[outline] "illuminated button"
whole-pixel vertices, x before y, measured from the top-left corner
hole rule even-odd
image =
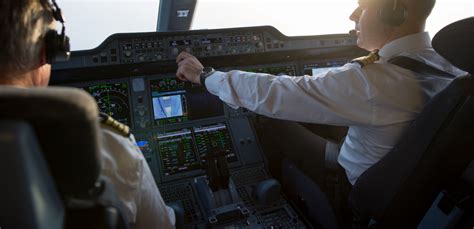
[[[254,45],[258,48],[259,48],[263,47],[263,43],[262,42],[258,42]]]
[[[130,57],[132,54],[132,52],[127,50],[127,51],[124,52],[124,53],[126,57]]]
[[[205,47],[206,52],[207,51],[209,51],[213,48],[209,45]]]

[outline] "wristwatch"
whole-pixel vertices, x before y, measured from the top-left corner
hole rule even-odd
[[[215,72],[214,68],[210,67],[205,67],[202,71],[200,75],[200,82],[203,87],[207,89],[205,83],[206,78],[213,74]]]

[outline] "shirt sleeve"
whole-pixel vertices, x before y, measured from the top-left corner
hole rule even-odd
[[[303,122],[322,123],[333,125],[345,125],[372,124],[374,119],[373,108],[373,91],[370,83],[363,69],[358,64],[347,64],[339,68],[314,76],[301,76],[297,77],[285,76],[276,76],[268,74],[244,72],[243,71],[217,72],[207,78],[205,84],[210,93],[214,94],[233,108],[244,107],[259,114],[271,117]]]
[[[125,211],[135,228],[174,228],[175,220],[174,212],[166,206],[162,198],[154,180],[151,172],[142,154],[136,144],[133,135],[128,139],[122,136],[109,128],[105,127],[102,132],[102,140],[101,155],[103,159],[103,175],[107,176],[112,182],[120,199],[125,207]]]

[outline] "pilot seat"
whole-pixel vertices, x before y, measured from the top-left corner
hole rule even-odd
[[[454,23],[441,30],[433,39],[432,43],[435,50],[457,67],[469,73],[456,77],[450,85],[431,99],[420,114],[403,135],[397,145],[387,155],[361,175],[350,192],[347,209],[352,213],[351,220],[352,228],[471,228],[474,224],[473,200],[474,188],[474,143],[473,139],[474,125],[474,63],[472,59],[474,55],[474,16]],[[316,184],[289,161],[283,161],[283,185],[296,198],[296,202],[303,202],[303,208],[312,222],[323,228],[346,228],[347,225],[337,222],[334,211],[338,206],[332,206]],[[441,75],[423,63],[405,59],[395,64],[419,73],[439,77],[451,77]]]
[[[0,147],[2,153],[0,157],[0,181],[1,185],[0,196],[0,228],[7,228],[128,228],[128,221],[122,213],[122,207],[119,202],[112,183],[100,175],[101,166],[99,158],[99,145],[100,141],[97,103],[93,98],[82,90],[56,87],[27,89],[14,87],[2,86],[0,93]]]

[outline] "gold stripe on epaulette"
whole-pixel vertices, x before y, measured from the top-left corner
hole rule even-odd
[[[369,54],[369,55],[357,58],[352,60],[351,63],[358,63],[362,68],[379,60],[380,58],[379,53],[378,55],[379,50],[374,50],[374,51]]]
[[[129,137],[130,135],[130,128],[126,125],[114,119],[110,116],[102,113],[101,116],[101,123],[103,124],[111,127],[117,131],[121,134],[126,137]]]

